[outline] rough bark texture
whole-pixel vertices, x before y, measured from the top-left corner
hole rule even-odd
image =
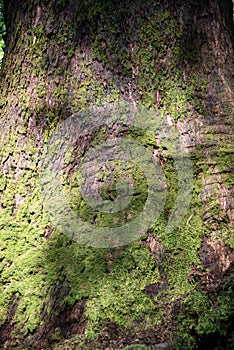
[[[17,1],[9,0],[4,2],[7,32],[6,49],[1,75],[0,200],[0,266],[2,290],[0,294],[0,347],[4,349],[122,349],[131,344],[144,344],[143,349],[157,349],[156,344],[173,349],[232,349],[234,345],[233,323],[234,311],[234,289],[233,285],[234,247],[233,120],[234,112],[233,13],[231,0],[199,1],[85,1],[71,0]],[[120,131],[138,140],[156,154],[166,175],[168,193],[164,213],[147,234],[125,247],[113,249],[101,249],[78,245],[56,230],[43,208],[38,177],[43,148],[58,123],[74,113],[93,105],[124,100],[135,106],[141,105],[156,110],[167,118],[178,130],[182,147],[193,158],[195,183],[190,207],[178,228],[167,236],[165,228],[178,191],[175,164],[166,147],[160,147],[156,140],[133,129]],[[67,166],[66,189],[73,202],[77,166],[92,142],[99,142],[116,133],[113,127],[93,135],[86,132],[80,144],[74,148],[75,155]],[[78,195],[75,199],[77,212],[100,225],[108,225],[112,218],[90,213]],[[122,216],[114,220],[125,222],[131,218],[132,213],[124,212]],[[134,204],[139,213],[142,207],[142,196],[136,197]]]

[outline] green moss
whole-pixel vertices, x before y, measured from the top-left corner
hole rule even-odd
[[[149,347],[145,345],[135,344],[137,345],[131,345],[124,348],[123,350],[150,350],[151,347]]]
[[[2,271],[1,280],[7,288],[1,291],[1,303],[0,307],[2,317],[6,314],[6,309],[12,295],[18,295],[20,300],[17,313],[15,319],[19,324],[27,324],[24,330],[25,334],[34,330],[38,325],[40,321],[40,312],[42,305],[42,298],[46,290],[43,268],[43,261],[41,261],[40,247],[43,241],[42,238],[47,220],[38,222],[40,216],[42,211],[42,204],[38,199],[38,190],[24,201],[18,209],[15,219],[13,221],[9,208],[14,209],[14,193],[17,193],[17,183],[14,188],[14,192],[10,189],[11,196],[7,197],[6,209],[3,209],[4,215],[1,219],[1,236],[0,236],[2,251],[4,255],[4,259],[1,263],[1,267]],[[0,320],[3,322],[4,318]]]
[[[233,291],[230,284],[227,284],[222,292],[218,295],[209,296],[203,291],[197,291],[184,298],[183,303],[182,303],[180,315],[178,319],[179,329],[179,336],[181,340],[178,345],[178,349],[185,348],[193,349],[195,345],[194,340],[194,333],[197,337],[200,340],[211,335],[225,336],[229,322],[229,318],[233,315],[234,310],[233,295]]]
[[[100,332],[99,325],[101,320],[108,319],[124,327],[131,326],[134,320],[144,315],[146,319],[153,313],[154,305],[148,296],[144,292],[146,285],[157,282],[160,278],[158,271],[155,268],[155,261],[153,257],[147,249],[142,249],[140,244],[135,244],[124,250],[117,258],[111,269],[109,276],[99,282],[97,286],[97,292],[92,299],[91,297],[86,306],[86,315],[88,319],[88,324],[86,328],[87,337],[93,337],[97,331]]]
[[[55,342],[57,342],[61,340],[62,338],[62,334],[60,328],[56,328],[54,333],[52,335],[50,339],[50,341]]]
[[[7,183],[7,179],[6,174],[5,176],[2,172],[0,175],[0,191],[3,192],[5,188]]]
[[[234,158],[234,154],[232,145],[225,144],[221,145],[218,152],[217,153],[217,158],[216,156],[217,162],[217,167],[222,173],[222,179],[223,183],[227,186],[228,189],[232,187],[234,182],[234,173],[233,168]]]

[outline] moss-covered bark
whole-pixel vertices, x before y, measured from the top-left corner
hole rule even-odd
[[[5,349],[57,348],[62,349],[122,349],[131,344],[139,343],[150,349],[160,342],[167,342],[172,349],[212,348],[220,341],[221,346],[232,349],[234,337],[230,330],[234,313],[233,290],[234,231],[233,194],[233,118],[234,106],[232,1],[220,1],[134,1],[37,1],[28,0],[23,2],[8,0],[5,4],[7,34],[6,49],[1,75],[0,200],[0,265],[2,289],[0,293],[0,345]],[[115,101],[126,101],[135,107],[144,106],[165,117],[177,128],[183,150],[189,153],[193,161],[194,181],[193,194],[189,209],[178,227],[168,234],[166,230],[168,218],[173,210],[178,192],[178,178],[174,160],[168,148],[150,135],[134,128],[122,129],[120,133],[142,144],[157,155],[166,177],[167,193],[164,211],[153,227],[138,240],[124,247],[104,249],[81,246],[68,238],[55,228],[45,210],[40,191],[39,174],[43,150],[58,123],[74,113],[92,106]],[[77,165],[91,145],[97,144],[116,134],[114,128],[103,128],[94,135],[86,133],[68,160],[64,178],[66,192],[76,213],[100,225],[119,225],[128,221],[141,210],[145,195],[144,177],[133,166],[134,180],[143,195],[135,196],[133,207],[116,218],[98,214],[86,206],[77,189]],[[115,187],[113,183],[102,188],[102,196],[113,199]]]

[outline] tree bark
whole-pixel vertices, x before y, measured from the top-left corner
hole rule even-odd
[[[0,294],[0,346],[5,349],[36,349],[72,346],[78,349],[121,349],[131,344],[140,343],[150,347],[160,343],[173,349],[232,348],[234,336],[232,332],[234,310],[233,295],[234,232],[233,131],[234,102],[233,47],[233,9],[231,0],[181,1],[136,1],[104,2],[69,0],[9,1],[4,1],[5,20],[7,32],[5,54],[1,71],[0,202],[0,265],[2,290]],[[124,125],[118,134],[118,127],[105,125],[93,130],[81,130],[80,138],[73,147],[73,153],[64,166],[64,187],[76,213],[97,226],[120,227],[140,214],[145,196],[134,191],[134,209],[128,208],[119,216],[103,215],[86,207],[76,190],[76,171],[87,153],[105,140],[124,136],[140,143],[153,154],[165,175],[163,188],[167,190],[163,211],[160,216],[142,236],[125,246],[99,248],[97,244],[83,245],[70,239],[56,226],[46,210],[41,191],[40,176],[44,151],[56,127],[72,115],[101,104],[111,105],[124,101],[134,110],[143,107],[169,123],[177,132],[181,151],[193,161],[192,195],[189,206],[178,224],[167,235],[167,222],[177,213],[175,208],[179,190],[175,155],[171,154],[170,147],[163,143],[163,129],[153,138],[137,127]],[[136,170],[131,184],[137,183],[138,189],[144,188]],[[112,187],[103,194],[111,201],[117,199]],[[101,192],[101,187],[96,185],[95,190]]]

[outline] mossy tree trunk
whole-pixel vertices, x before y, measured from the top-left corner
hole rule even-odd
[[[153,344],[166,341],[174,348],[193,349],[210,335],[214,342],[221,338],[221,346],[231,346],[230,322],[234,314],[233,294],[234,222],[233,141],[234,91],[233,65],[233,13],[231,0],[182,1],[95,1],[61,0],[17,1],[4,1],[7,33],[5,54],[1,73],[0,200],[0,265],[2,289],[0,293],[0,346],[7,349],[38,349],[55,346],[58,342],[71,337],[70,343],[80,349],[119,349],[132,343]],[[142,238],[124,247],[104,249],[81,246],[59,232],[44,209],[40,190],[39,173],[43,150],[58,123],[75,113],[94,105],[124,100],[134,106],[144,106],[164,116],[177,128],[184,151],[189,153],[193,161],[194,185],[191,204],[179,226],[167,236],[165,228],[178,191],[175,165],[167,149],[141,135],[141,142],[158,154],[166,176],[168,194],[164,212],[160,218]],[[85,153],[92,135],[88,136],[80,146]],[[130,137],[138,136],[134,130],[129,130]],[[109,136],[113,134],[113,128],[106,131]]]

